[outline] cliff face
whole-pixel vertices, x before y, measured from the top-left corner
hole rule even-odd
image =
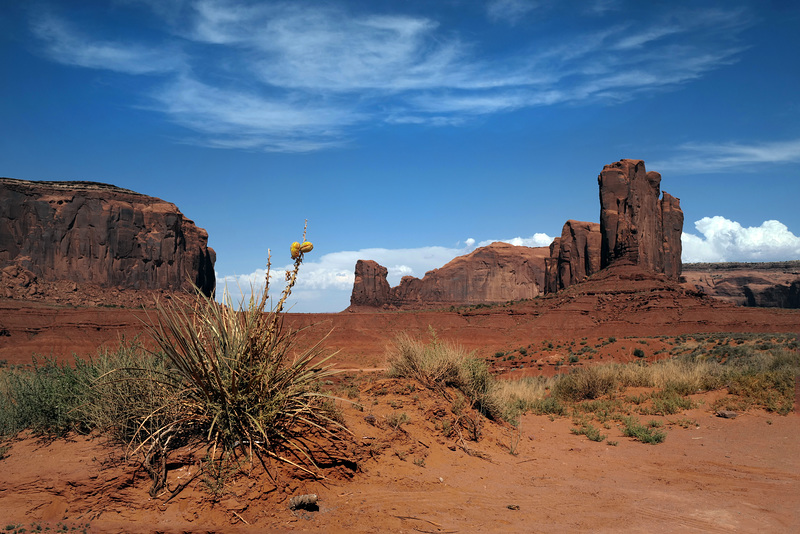
[[[37,182],[0,178],[0,267],[8,278],[31,275],[44,282],[68,280],[77,284],[87,283],[102,287],[147,290],[160,289],[169,290],[190,289],[193,282],[209,295],[215,288],[214,251],[207,246],[208,234],[182,214],[174,204],[110,185],[87,182]]]
[[[488,246],[480,248],[467,255],[456,258],[441,268],[430,271],[421,279],[408,276],[403,278],[398,286],[391,288],[386,280],[387,270],[373,261],[358,260],[355,273],[356,278],[351,299],[351,307],[369,306],[386,308],[415,309],[454,305],[505,302],[511,300],[533,298],[541,293],[544,282],[544,258],[550,254],[547,247],[534,248],[514,246],[506,243],[494,243]]]
[[[544,287],[546,293],[551,293],[583,281],[589,276],[600,270],[600,258],[601,242],[600,225],[597,223],[569,220],[563,225],[561,237],[555,239],[550,248],[550,257],[545,259],[545,280]]]
[[[687,264],[683,266],[682,284],[684,288],[743,306],[791,308],[800,308],[800,261],[788,261],[786,262],[758,263],[705,263]]]
[[[379,307],[389,302],[390,290],[390,286],[387,280],[388,270],[374,261],[370,260],[358,260],[355,269],[355,278],[353,290],[351,296],[351,305],[362,306]]]
[[[661,176],[658,172],[647,172],[643,160],[624,159],[604,167],[598,178],[599,192],[601,207],[600,221],[601,243],[601,268],[620,262],[636,265],[656,273],[663,273],[672,279],[677,279],[681,271],[681,234],[683,223],[683,216],[678,199],[665,193],[664,198],[659,201]]]

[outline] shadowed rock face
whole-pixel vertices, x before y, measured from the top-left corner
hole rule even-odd
[[[660,200],[661,192],[660,188],[661,176],[658,172],[647,172],[643,160],[624,159],[604,167],[598,178],[601,212],[600,217],[601,247],[601,269],[618,262],[630,263],[656,273],[663,273],[672,279],[677,279],[681,269],[681,244],[680,240],[683,222],[683,216],[678,199],[667,194]]]
[[[583,281],[589,276],[600,270],[600,258],[601,242],[600,225],[597,223],[569,220],[563,225],[561,237],[555,239],[550,248],[550,257],[545,259],[546,266],[545,287],[545,293],[551,293]]]
[[[216,253],[207,246],[208,233],[185,217],[174,204],[110,185],[90,182],[37,182],[0,178],[0,269],[11,265],[25,270],[45,281],[62,280],[128,289],[162,289],[169,290],[190,289],[193,282],[207,294],[211,294],[215,286],[214,262]]]
[[[467,255],[456,258],[441,268],[430,271],[421,279],[405,276],[397,287],[391,288],[386,280],[387,269],[372,261],[359,260],[356,266],[354,287],[351,299],[351,307],[363,306],[405,309],[416,309],[440,306],[491,303],[532,298],[540,294],[544,283],[544,258],[550,253],[547,247],[534,248],[515,246],[505,243],[494,243],[488,246],[480,248]]]
[[[684,265],[681,279],[683,287],[688,290],[700,293],[743,306],[790,308],[800,308],[800,261],[749,263],[697,263]]]
[[[351,296],[351,305],[358,306],[363,306],[380,307],[389,302],[390,286],[387,280],[388,270],[374,261],[370,260],[358,260],[355,269],[355,278],[353,290]]]

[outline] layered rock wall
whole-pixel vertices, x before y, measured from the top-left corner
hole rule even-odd
[[[599,192],[601,207],[600,221],[601,243],[601,268],[607,267],[616,262],[630,263],[656,273],[663,273],[672,279],[677,279],[681,269],[681,234],[683,223],[683,216],[678,199],[665,193],[664,198],[660,200],[661,192],[660,188],[661,176],[658,172],[647,172],[643,160],[624,159],[604,167],[598,178]]]
[[[784,262],[754,263],[706,263],[684,264],[681,279],[682,285],[688,290],[696,292],[743,306],[791,308],[800,308],[800,261],[788,261]]]
[[[7,267],[22,269],[45,281],[66,280],[81,284],[130,289],[162,289],[169,290],[190,289],[194,283],[209,295],[215,288],[214,251],[207,246],[208,234],[182,214],[174,204],[110,185],[90,182],[37,182],[0,178],[0,269]]]
[[[430,271],[421,279],[408,276],[402,278],[399,285],[391,288],[387,280],[387,269],[372,261],[359,260],[356,266],[354,287],[351,297],[351,307],[376,307],[400,309],[417,309],[444,306],[504,302],[513,300],[533,298],[541,293],[544,282],[544,258],[550,253],[547,247],[534,248],[514,246],[506,243],[494,243],[480,248],[467,255],[456,258],[441,268]]]

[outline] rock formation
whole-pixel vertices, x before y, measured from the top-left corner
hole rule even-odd
[[[387,280],[388,270],[374,261],[370,260],[358,260],[355,269],[355,277],[353,290],[351,296],[351,305],[363,306],[380,307],[389,302],[391,289]]]
[[[719,263],[706,263],[684,264],[683,269],[682,284],[685,289],[743,306],[790,308],[800,308],[800,261],[788,261],[784,262],[754,263],[737,263],[733,262]]]
[[[600,225],[596,223],[569,220],[563,225],[561,237],[554,240],[550,247],[550,257],[545,259],[545,280],[544,287],[546,293],[551,293],[583,281],[589,276],[600,269],[600,260],[601,240]]]
[[[599,192],[601,207],[600,221],[601,243],[601,269],[620,261],[630,263],[656,273],[664,273],[668,278],[677,280],[681,270],[681,234],[683,223],[683,216],[678,199],[665,193],[663,199],[659,200],[661,176],[658,172],[647,172],[643,160],[623,159],[605,167],[598,177]]]
[[[69,281],[76,284],[89,284],[105,288],[153,290],[171,290],[190,289],[194,283],[208,295],[215,289],[214,251],[207,246],[208,234],[180,212],[174,204],[111,185],[89,182],[37,182],[0,178],[0,267],[4,281],[10,285],[21,284],[30,292],[36,292],[37,282]]]
[[[409,276],[403,277],[399,285],[392,288],[387,281],[387,269],[372,261],[359,260],[356,266],[354,287],[351,298],[351,308],[372,307],[416,309],[456,305],[505,302],[511,300],[534,298],[541,293],[544,282],[544,259],[549,253],[548,247],[530,248],[498,242],[477,249],[470,254],[456,258],[441,268],[430,271],[421,279]]]
[[[374,262],[359,262],[356,268],[356,279],[351,299],[351,307],[421,308],[454,304],[494,303],[534,297],[541,293],[552,293],[581,282],[600,270],[615,264],[634,266],[647,276],[653,273],[677,281],[681,272],[681,240],[683,216],[678,199],[666,193],[661,197],[659,172],[646,172],[644,161],[624,159],[604,167],[598,178],[601,209],[600,223],[569,220],[563,226],[561,236],[555,239],[549,248],[532,249],[497,243],[456,259],[440,269],[429,272],[421,279],[405,277],[398,286],[392,289],[386,280],[386,269]]]

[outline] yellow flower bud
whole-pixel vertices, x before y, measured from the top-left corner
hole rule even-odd
[[[301,252],[301,244],[298,242],[293,242],[290,248],[291,254],[291,258],[296,260],[299,256]]]
[[[307,253],[313,250],[313,245],[311,242],[305,241],[300,246],[300,252],[305,253]]]

